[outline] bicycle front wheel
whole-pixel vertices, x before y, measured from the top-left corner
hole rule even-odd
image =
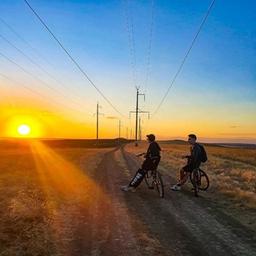
[[[195,171],[192,171],[190,175],[190,179],[192,183],[194,192],[194,194],[197,198],[199,190],[199,185],[200,177],[197,176],[199,176],[199,172],[197,170],[193,170]]]
[[[207,175],[204,171],[200,169],[199,172],[200,170],[200,183],[198,187],[200,190],[206,191],[208,189],[209,185],[210,184],[209,179]]]
[[[160,173],[158,172],[156,172],[156,174],[155,178],[154,183],[157,189],[157,191],[160,197],[163,198],[164,196],[164,187],[162,177]]]

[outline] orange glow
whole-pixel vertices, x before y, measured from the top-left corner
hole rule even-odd
[[[105,200],[109,200],[102,190],[91,178],[87,176],[85,170],[81,170],[78,166],[76,166],[58,154],[52,149],[46,146],[42,143],[38,141],[31,141],[31,147],[38,174],[44,190],[47,197],[61,197],[68,200],[72,198],[72,200],[76,199],[77,201],[81,202],[85,205],[91,202],[94,198],[96,194],[103,196]]]
[[[6,129],[6,133],[8,137],[21,137],[36,138],[41,137],[42,133],[42,130],[40,122],[35,118],[31,116],[23,115],[18,115],[13,117],[8,120]]]

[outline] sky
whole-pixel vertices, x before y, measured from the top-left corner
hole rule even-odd
[[[153,133],[160,139],[186,138],[187,134],[195,133],[201,141],[239,142],[256,143],[256,25],[255,21],[256,5],[255,1],[226,0],[222,1],[216,0],[206,21],[174,83],[172,82],[204,18],[212,0],[154,0],[144,1],[140,0],[105,1],[32,0],[28,1],[91,81],[93,86],[74,64],[32,12],[23,0],[0,0],[0,137],[20,136],[17,132],[17,127],[22,124],[28,124],[31,129],[30,137],[59,138],[96,138],[96,105],[100,104],[99,127],[99,138],[115,138],[119,136],[119,123],[121,136],[127,138],[135,137],[135,115],[129,111],[135,111],[136,101],[136,86],[143,95],[139,95],[139,110],[151,112],[149,119],[147,113],[141,114],[141,135]],[[162,104],[158,107],[170,86],[170,90]]]

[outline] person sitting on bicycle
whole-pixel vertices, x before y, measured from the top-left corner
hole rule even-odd
[[[191,146],[190,150],[191,154],[186,156],[181,157],[183,158],[187,158],[187,165],[184,166],[180,171],[180,178],[179,182],[175,185],[171,186],[171,189],[175,191],[179,191],[180,190],[182,185],[185,184],[192,171],[200,166],[201,162],[201,149],[198,143],[196,143],[197,138],[195,134],[189,134],[188,137],[188,142]]]
[[[145,160],[144,161],[142,165],[138,170],[133,178],[128,185],[120,187],[124,191],[135,191],[135,190],[139,185],[142,181],[147,171],[156,169],[159,163],[161,158],[160,153],[161,149],[159,145],[155,140],[155,135],[153,134],[148,134],[150,135],[146,135],[148,142],[150,143],[146,153],[143,153],[136,156],[144,155]]]

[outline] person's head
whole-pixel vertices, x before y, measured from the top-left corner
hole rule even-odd
[[[189,144],[193,144],[192,145],[196,143],[197,138],[195,134],[189,134],[188,136],[188,140]]]
[[[149,142],[151,142],[155,141],[155,135],[153,134],[150,134],[146,135],[146,136]]]

